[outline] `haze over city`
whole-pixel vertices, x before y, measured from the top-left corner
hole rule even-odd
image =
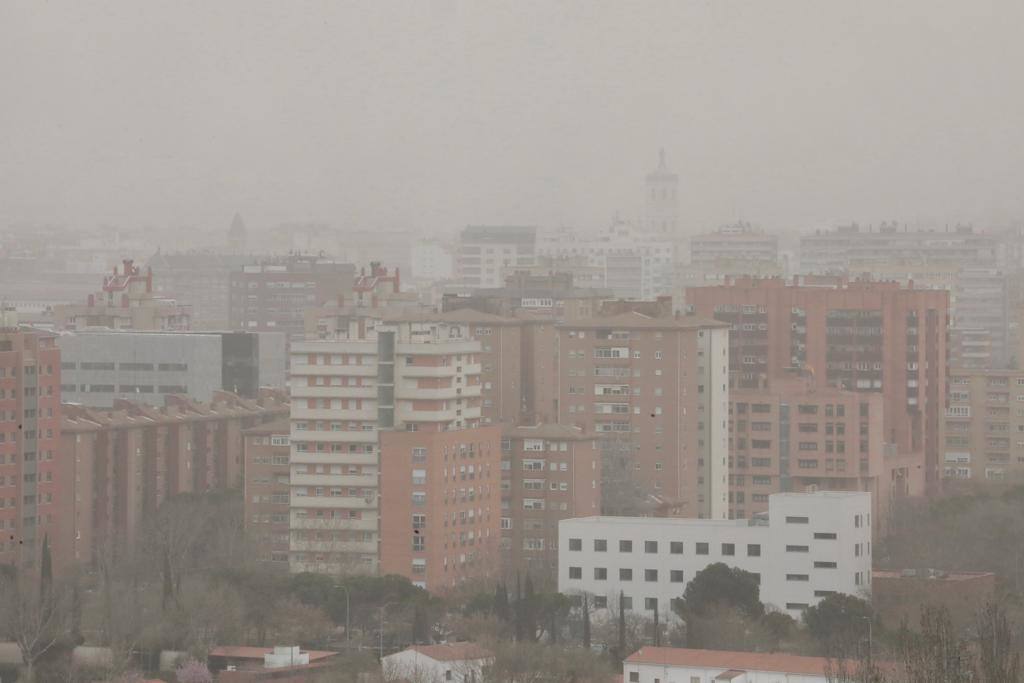
[[[315,220],[343,228],[406,228],[441,234],[475,222],[605,227],[615,212],[636,216],[643,201],[634,178],[655,165],[655,150],[665,147],[671,167],[682,177],[681,212],[695,231],[742,219],[785,232],[827,226],[833,222],[889,220],[932,227],[955,223],[1007,224],[1022,218],[1024,96],[1016,68],[1024,59],[1024,47],[1016,34],[1024,8],[1012,0],[826,3],[816,2],[650,2],[639,6],[607,2],[423,3],[242,2],[139,3],[115,0],[97,6],[73,2],[5,3],[0,8],[0,79],[4,84],[0,170],[0,222],[212,229],[240,210],[257,230],[283,222]]]
[[[0,594],[0,683],[1024,683],[1024,47],[1022,2],[756,0],[483,2],[421,1],[12,2],[0,3]]]

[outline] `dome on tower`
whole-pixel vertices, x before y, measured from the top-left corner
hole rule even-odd
[[[654,181],[656,182],[673,181],[678,180],[678,175],[670,171],[667,166],[665,150],[663,148],[659,150],[659,165],[655,170],[647,174],[647,178],[648,182]]]

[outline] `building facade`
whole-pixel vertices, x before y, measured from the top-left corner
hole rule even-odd
[[[675,499],[684,516],[723,519],[728,517],[728,328],[715,320],[670,316],[655,318],[631,311],[621,314],[564,323],[557,327],[559,423],[578,426],[597,435],[603,452],[606,507],[611,486],[624,488],[628,482],[637,481],[646,493]]]
[[[370,317],[354,317],[333,339],[292,343],[291,516],[291,570],[335,573],[346,571],[378,571],[379,517],[380,431],[393,429],[422,432],[437,432],[475,428],[481,425],[480,343],[471,339],[468,324],[418,321],[383,321]]]
[[[978,481],[1024,481],[1024,370],[980,370],[952,368],[949,379],[949,402],[945,414],[943,465],[943,476],[948,479]]]
[[[622,593],[625,609],[650,616],[657,609],[663,623],[673,619],[671,601],[682,596],[689,581],[709,564],[723,563],[758,575],[761,601],[799,619],[804,609],[833,593],[864,595],[871,592],[871,506],[870,493],[822,492],[807,494],[772,494],[766,520],[703,520],[668,518],[591,517],[565,520],[560,523],[558,587],[563,594],[590,594],[598,611],[616,606]]]
[[[380,438],[380,573],[405,576],[415,584],[433,592],[450,591],[469,579],[493,576],[498,573],[501,514],[501,474],[500,427],[493,425],[445,431],[382,431]]]
[[[243,519],[249,542],[258,561],[285,572],[288,570],[289,541],[290,469],[289,459],[290,445],[289,439],[290,420],[287,415],[278,419],[248,428],[243,433],[244,448],[243,463]]]
[[[694,288],[688,291],[688,311],[730,324],[729,373],[731,386],[738,389],[758,389],[765,383],[799,370],[813,374],[819,385],[859,392],[880,393],[884,399],[883,431],[886,443],[892,444],[899,454],[917,456],[927,485],[935,486],[939,475],[941,423],[945,405],[949,293],[937,290],[920,290],[890,282],[848,281],[842,278],[807,278],[790,283],[779,279],[741,278],[720,286]]]
[[[500,287],[504,285],[506,277],[516,269],[531,267],[535,264],[537,232],[536,227],[522,226],[467,226],[460,234],[455,257],[455,277],[459,284],[469,287]]]
[[[61,405],[60,400],[60,352],[51,333],[18,327],[15,313],[0,310],[0,565],[31,566],[37,562],[44,538],[49,537],[51,545],[62,521],[60,510],[61,501],[68,495],[67,482],[59,478]]]
[[[282,333],[220,332],[196,333],[164,332],[88,331],[62,334],[56,339],[62,355],[62,392],[64,402],[109,408],[118,399],[163,405],[166,395],[182,394],[207,403],[217,391],[227,391],[252,398],[257,396],[261,386],[283,387],[285,382],[285,339]]]
[[[724,681],[739,683],[826,683],[836,679],[838,671],[857,671],[858,662],[843,662],[821,657],[800,656],[782,653],[768,653],[689,649],[645,646],[624,661],[622,681],[630,683],[660,683],[664,681],[695,683],[717,683]]]
[[[247,399],[222,392],[215,395],[211,403],[201,403],[181,397],[170,397],[166,406],[160,408],[120,400],[109,410],[64,404],[60,438],[59,480],[67,484],[68,494],[61,497],[60,535],[52,538],[55,568],[76,564],[89,565],[102,553],[117,553],[138,543],[144,525],[164,500],[177,494],[243,488],[243,430],[288,415],[288,405],[282,392],[266,392],[256,399]]]
[[[301,335],[304,330],[303,311],[337,299],[340,294],[351,293],[355,277],[355,266],[350,263],[342,263],[322,257],[292,255],[287,257],[244,266],[230,274],[229,325],[234,330],[283,332],[289,335]]]
[[[601,459],[597,441],[593,435],[571,426],[555,424],[507,427],[502,432],[501,485],[501,541],[503,574],[510,580],[515,573],[531,576],[535,582],[555,584],[557,574],[558,526],[562,519],[598,515],[601,508]]]

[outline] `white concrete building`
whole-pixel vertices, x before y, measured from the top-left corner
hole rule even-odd
[[[673,618],[671,600],[682,596],[688,582],[706,566],[719,562],[758,574],[762,602],[799,618],[803,610],[830,593],[861,594],[871,591],[871,498],[866,492],[818,492],[814,493],[782,493],[770,495],[768,519],[726,520],[663,518],[593,517],[562,520],[559,527],[558,587],[563,594],[590,594],[598,610],[616,605],[621,590],[628,610],[649,613],[656,609],[663,621]]]
[[[623,661],[623,683],[827,683],[830,673],[845,668],[841,662],[831,662],[826,658],[801,656],[779,653],[764,653],[653,647],[644,647]],[[846,671],[856,670],[853,664],[845,666]]]
[[[455,273],[453,251],[447,246],[436,240],[421,239],[416,242],[411,251],[411,276],[414,281],[433,283],[438,281],[451,279]]]
[[[448,643],[433,645],[414,645],[400,652],[382,658],[382,676],[384,681],[406,681],[410,683],[474,683],[482,680],[483,669],[493,663],[493,654],[476,644],[467,643]]]
[[[535,265],[536,253],[537,228],[528,226],[468,226],[460,233],[455,262],[455,275],[462,286],[492,288],[504,286],[506,277],[518,268],[529,268]]]

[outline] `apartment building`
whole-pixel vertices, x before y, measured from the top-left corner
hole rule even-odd
[[[779,652],[775,653],[710,650],[644,646],[624,660],[622,680],[631,683],[660,683],[666,681],[696,683],[717,683],[721,681],[732,681],[736,683],[774,683],[785,681],[804,683],[828,683],[836,678],[836,670],[857,671],[858,662],[837,660],[821,657],[802,656]]]
[[[284,416],[272,421],[251,427],[243,431],[244,454],[243,459],[243,487],[244,521],[247,541],[251,544],[257,560],[287,573],[290,535],[289,518],[290,494],[290,466],[289,462],[290,444],[290,416]]]
[[[471,338],[469,324],[432,321],[383,321],[368,316],[351,318],[335,338],[292,343],[291,515],[290,570],[333,573],[378,570],[379,484],[380,466],[379,433],[383,430],[438,432],[475,428],[481,424],[480,343]]]
[[[557,326],[559,423],[575,425],[598,435],[606,468],[612,462],[623,478],[639,481],[647,493],[675,499],[685,516],[721,519],[728,517],[728,326],[713,320],[679,316],[651,317],[634,311],[570,322]]]
[[[253,331],[277,331],[292,335],[301,335],[304,330],[303,311],[337,299],[338,295],[352,291],[356,266],[323,257],[299,255],[291,255],[283,258],[271,259],[244,266],[230,274],[229,324],[231,329]]]
[[[844,278],[798,278],[792,283],[779,279],[740,278],[719,286],[693,288],[688,291],[688,310],[700,316],[713,318],[729,324],[729,377],[735,389],[756,389],[799,368],[812,374],[820,385],[860,392],[881,394],[884,399],[883,435],[900,455],[917,455],[927,486],[938,481],[940,454],[940,432],[946,392],[947,343],[949,292],[936,290],[920,290],[890,282],[848,281]]]
[[[945,289],[950,291],[951,329],[950,351],[960,367],[1006,367],[1012,354],[1010,338],[1015,324],[1008,302],[1006,275],[1001,269],[1007,245],[1000,236],[976,231],[968,225],[944,230],[913,230],[883,223],[877,230],[860,228],[856,224],[801,238],[801,263],[803,272],[858,275],[867,274],[877,280],[891,280],[920,289]]]
[[[819,492],[802,494],[780,493],[771,495],[767,520],[706,520],[642,517],[593,517],[563,520],[560,524],[558,587],[563,594],[588,594],[600,614],[610,606],[617,607],[620,593],[624,596],[625,609],[651,617],[656,610],[664,623],[675,618],[670,602],[684,593],[687,583],[708,565],[720,562],[758,575],[761,601],[799,619],[804,609],[833,593],[860,595],[871,593],[872,526],[870,493],[859,492]]]
[[[595,437],[574,426],[555,424],[506,427],[502,434],[501,451],[501,532],[502,566],[508,578],[515,573],[528,574],[537,582],[554,584],[557,573],[558,525],[562,519],[596,515],[601,511],[601,464],[600,451]]]
[[[881,395],[816,386],[810,377],[774,381],[760,390],[733,390],[730,395],[730,518],[751,518],[768,511],[769,496],[775,492],[862,491],[871,493],[873,517],[877,533],[884,530],[894,501],[923,488],[923,476],[912,458],[902,457],[885,444],[883,430],[884,401]]]
[[[414,584],[434,592],[448,592],[469,579],[494,576],[500,567],[499,546],[501,534],[501,427],[492,425],[446,431],[439,429],[419,431],[382,431],[380,437],[380,573],[407,576]]]
[[[257,399],[248,399],[224,392],[217,393],[209,404],[180,397],[169,397],[167,405],[159,408],[141,403],[117,401],[111,410],[64,404],[60,436],[60,459],[56,466],[60,482],[65,482],[69,493],[60,500],[61,518],[60,535],[51,535],[55,567],[92,563],[98,552],[116,552],[137,543],[144,525],[164,500],[181,493],[242,488],[243,480],[243,432],[247,429],[288,415],[287,399],[282,392],[266,391]]]
[[[117,399],[163,405],[167,395],[181,394],[208,403],[216,392],[227,391],[252,398],[257,396],[261,387],[283,388],[285,381],[285,336],[278,332],[140,332],[128,330],[107,331],[92,330],[62,334],[56,339],[62,355],[62,394],[64,402],[109,408]]]
[[[442,311],[447,312],[467,308],[504,317],[531,316],[561,320],[593,317],[598,311],[602,302],[613,297],[613,293],[607,287],[581,287],[576,284],[572,273],[556,271],[533,272],[529,270],[518,270],[506,277],[503,287],[477,289],[455,288],[442,295]]]
[[[777,235],[765,233],[756,229],[750,223],[738,222],[732,225],[722,226],[716,231],[694,236],[690,239],[690,262],[705,268],[733,275],[780,275],[780,258]]]
[[[536,257],[537,228],[530,226],[467,226],[460,234],[455,257],[455,277],[459,284],[470,287],[499,287],[504,284],[506,276],[518,268],[527,268],[534,265]]]
[[[990,481],[1015,481],[1024,479],[1024,370],[992,370],[952,368],[949,379],[949,402],[945,414],[943,476],[948,479]]]
[[[191,323],[191,309],[171,298],[161,297],[154,294],[152,269],[148,269],[144,275],[131,259],[125,259],[121,271],[115,266],[112,274],[103,277],[102,290],[98,293],[89,295],[85,304],[63,304],[54,307],[54,321],[59,330],[78,330],[94,327],[140,330],[189,330]]]
[[[60,396],[60,352],[51,333],[18,326],[16,313],[0,309],[0,565],[35,565],[44,537],[56,535],[61,521],[59,507],[62,499],[67,496],[66,482],[59,477],[57,467],[61,452],[59,446],[61,413]]]
[[[229,329],[230,274],[253,261],[253,257],[243,255],[239,252],[231,254],[225,254],[207,251],[192,251],[175,253],[159,251],[148,259],[147,265],[154,277],[154,293],[158,296],[174,298],[191,309],[191,328],[197,330],[218,330]]]

